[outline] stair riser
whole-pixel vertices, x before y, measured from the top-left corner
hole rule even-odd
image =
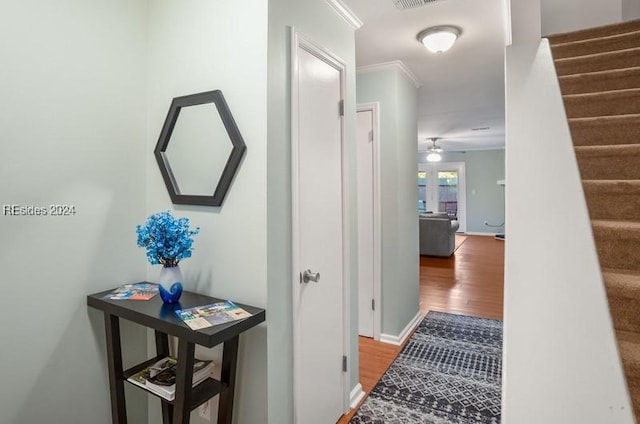
[[[640,377],[627,377],[627,383],[628,387],[631,397],[631,401],[634,411],[636,417],[640,417]],[[629,375],[629,372],[627,371],[627,367],[625,367],[625,375]],[[623,357],[623,366],[625,362]]]
[[[581,57],[568,59],[560,59],[555,61],[556,72],[559,76],[609,70],[635,67],[640,66],[640,55],[637,49],[630,50],[608,54]]]
[[[640,88],[640,68],[631,71],[621,72],[611,72],[592,74],[582,74],[571,76],[560,77],[559,81],[561,89],[563,95],[591,93],[606,91],[618,90],[632,88]]]
[[[640,221],[640,197],[636,194],[612,194],[597,192],[591,192],[584,190],[591,219],[610,219]]]
[[[576,152],[580,172],[582,180],[611,180],[640,179],[640,156],[628,155],[597,156],[587,155]]]
[[[636,20],[634,21],[629,21],[617,24],[595,28],[587,29],[570,33],[551,35],[547,37],[551,44],[557,44],[585,40],[600,37],[626,33],[640,30],[640,20]]]
[[[568,118],[580,118],[606,116],[633,114],[640,113],[640,91],[634,91],[628,92],[618,92],[572,97],[574,96],[565,96],[564,101],[566,112]]]
[[[637,33],[627,33],[629,34],[619,35],[615,37],[610,37],[577,42],[569,44],[552,45],[552,51],[554,59],[582,56],[586,55],[626,49],[640,47],[640,35]]]
[[[622,231],[616,234],[602,234],[605,232],[600,232],[594,227],[594,236],[601,267],[628,270],[640,271],[640,235],[636,235],[635,239]]]
[[[640,378],[640,346],[639,333],[622,331],[618,330],[615,333],[618,341],[619,351],[624,363],[628,378],[629,377],[636,378]]]
[[[579,146],[609,145],[624,144],[632,144],[640,141],[640,117],[636,118],[620,120],[607,120],[571,121],[569,122],[572,138],[574,145]]]
[[[639,333],[640,331],[640,314],[637,313],[640,311],[640,299],[632,299],[609,296],[609,302],[612,319],[616,330],[629,331]]]

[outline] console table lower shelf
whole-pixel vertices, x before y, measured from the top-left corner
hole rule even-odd
[[[104,298],[111,290],[87,296],[87,304],[104,312],[106,336],[106,343],[113,424],[127,424],[126,403],[124,392],[124,383],[129,377],[169,355],[168,335],[175,336],[178,340],[175,399],[170,401],[146,389],[136,386],[160,398],[162,407],[163,424],[188,424],[190,417],[190,412],[214,396],[220,395],[217,424],[231,424],[232,418],[239,334],[257,325],[265,320],[265,310],[248,305],[236,304],[253,315],[248,318],[195,331],[188,328],[173,311],[222,301],[223,300],[184,291],[178,305],[165,305],[157,296],[147,301],[121,300],[109,300]],[[123,369],[119,318],[126,319],[153,329],[155,333],[156,356],[127,370]],[[209,378],[192,388],[195,344],[210,348],[223,343],[223,351],[220,380]]]
[[[188,409],[192,411],[211,398],[229,389],[227,384],[213,378],[207,378],[192,388],[191,395],[191,401],[189,405],[187,405]],[[129,381],[129,378],[146,368],[165,358],[165,356],[158,356],[147,361],[137,365],[123,372],[123,379],[134,386],[147,392],[148,393],[157,397],[163,402],[173,405],[175,404],[175,399],[169,400],[151,390],[144,388]]]

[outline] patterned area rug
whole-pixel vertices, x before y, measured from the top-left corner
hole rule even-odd
[[[436,312],[428,313],[402,351],[386,372],[352,419],[350,424],[415,424],[500,424],[501,411],[502,321]]]

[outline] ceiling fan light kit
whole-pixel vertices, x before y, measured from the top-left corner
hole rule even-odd
[[[417,35],[417,39],[432,53],[441,53],[445,52],[451,48],[461,33],[460,28],[453,26],[439,26],[428,28],[422,31]]]
[[[434,153],[429,153],[426,158],[427,161],[430,162],[439,162],[442,158],[440,154],[433,152]]]
[[[437,138],[438,137],[430,138],[432,142],[432,146],[427,147],[427,153],[426,160],[429,162],[438,162],[443,159],[442,158],[441,154],[443,150],[440,146],[436,145]]]

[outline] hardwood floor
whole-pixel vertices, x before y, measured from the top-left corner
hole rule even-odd
[[[503,315],[504,269],[504,241],[496,240],[492,237],[480,236],[467,236],[467,238],[449,259],[426,257],[420,257],[420,310],[424,315],[430,310],[463,314],[487,318],[502,319]]]
[[[503,319],[504,265],[504,241],[484,236],[467,236],[451,258],[420,257],[420,311],[424,316],[429,310],[462,314],[486,318]],[[403,347],[378,342],[366,337],[359,337],[360,382],[366,394],[370,392]],[[355,412],[357,408],[343,416],[336,424],[347,424]]]

